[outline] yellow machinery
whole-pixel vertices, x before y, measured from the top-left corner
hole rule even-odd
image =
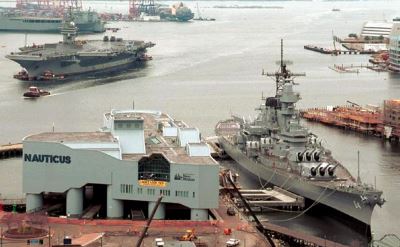
[[[191,230],[186,230],[186,233],[179,238],[180,241],[192,241],[196,239],[195,230],[193,229],[189,229]]]

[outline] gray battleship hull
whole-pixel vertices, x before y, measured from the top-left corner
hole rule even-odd
[[[254,175],[259,177],[262,180],[283,188],[297,194],[312,200],[315,204],[320,203],[347,215],[356,220],[370,226],[371,222],[371,217],[373,210],[373,206],[363,203],[360,194],[356,193],[340,191],[318,185],[303,179],[298,179],[298,177],[283,172],[266,165],[248,157],[240,150],[223,138],[219,138],[219,142],[225,152],[241,166]],[[268,162],[268,160],[264,160],[264,162]]]

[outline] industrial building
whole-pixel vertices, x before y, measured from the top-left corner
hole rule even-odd
[[[394,72],[400,72],[400,24],[399,22],[395,22],[393,26],[393,28],[390,35],[389,52],[389,69]]]
[[[69,217],[79,217],[96,208],[95,214],[109,218],[130,218],[139,210],[145,216],[152,210],[159,196],[163,196],[162,202],[155,215],[155,219],[174,219],[207,220],[209,209],[218,207],[218,180],[219,164],[211,157],[208,145],[202,141],[198,128],[189,128],[184,122],[175,120],[162,112],[133,110],[121,111],[114,110],[104,115],[104,125],[98,132],[50,132],[31,135],[23,139],[23,190],[26,195],[26,212],[36,211],[57,204],[64,204],[64,213]]]

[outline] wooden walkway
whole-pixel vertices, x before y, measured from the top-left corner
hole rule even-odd
[[[304,198],[284,190],[275,186],[273,190],[240,190],[243,197],[247,200],[251,207],[291,207],[304,208],[305,205]]]
[[[306,45],[305,44],[304,49],[320,53],[324,54],[335,55],[362,55],[369,54],[367,55],[374,54],[377,52],[369,51],[365,51],[347,50],[338,50],[325,48],[312,45]]]

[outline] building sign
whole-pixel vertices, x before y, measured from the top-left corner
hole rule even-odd
[[[71,157],[69,156],[54,155],[36,154],[24,154],[24,161],[27,162],[47,163],[54,164],[70,164],[71,162]]]
[[[174,178],[175,180],[190,181],[195,181],[194,176],[193,178],[194,174],[189,174],[185,173],[181,174],[177,173],[179,174],[175,174]]]
[[[142,186],[160,187],[165,187],[167,186],[167,182],[163,181],[146,180],[138,180],[139,185]]]

